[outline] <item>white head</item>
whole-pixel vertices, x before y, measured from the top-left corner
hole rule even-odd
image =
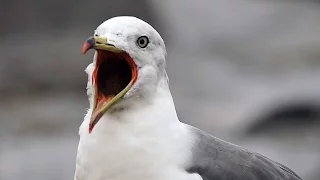
[[[156,30],[151,26],[138,18],[126,16],[121,16],[109,19],[98,26],[94,33],[94,36],[89,38],[84,44],[82,52],[85,53],[90,49],[95,49],[96,51],[93,59],[94,63],[88,66],[87,71],[89,78],[88,87],[92,94],[91,99],[91,107],[93,110],[89,127],[89,132],[91,132],[94,126],[105,113],[107,113],[111,106],[119,108],[127,108],[131,104],[130,102],[142,100],[154,95],[160,87],[167,88],[167,75],[165,71],[165,61],[166,51],[164,41]]]

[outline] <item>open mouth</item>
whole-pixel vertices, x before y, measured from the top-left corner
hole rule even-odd
[[[96,67],[93,78],[97,85],[98,94],[97,95],[97,106],[102,98],[113,97],[124,89],[129,83],[132,77],[131,67],[125,59],[118,54],[116,54],[106,51],[98,50],[97,55]]]
[[[96,66],[93,73],[92,80],[94,88],[94,109],[89,127],[89,132],[91,132],[93,128],[98,121],[110,106],[120,99],[131,87],[134,83],[137,77],[136,65],[129,55],[125,53],[115,53],[108,51],[101,50],[97,50]]]
[[[92,75],[93,91],[93,110],[89,126],[89,133],[91,133],[94,127],[98,122],[105,112],[114,104],[119,100],[128,92],[135,82],[137,78],[137,69],[136,65],[131,57],[124,51],[114,52],[107,50],[110,48],[116,48],[111,45],[107,45],[100,49],[95,48],[97,52],[96,65]],[[84,44],[83,53],[84,53],[89,49],[94,48],[93,45],[88,45],[88,41]]]

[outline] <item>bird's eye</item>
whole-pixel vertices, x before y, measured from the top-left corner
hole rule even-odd
[[[147,46],[149,42],[149,40],[147,36],[142,36],[137,39],[137,43],[139,47],[143,48],[147,47]]]

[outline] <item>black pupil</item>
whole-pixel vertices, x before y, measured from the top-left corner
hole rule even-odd
[[[144,39],[140,39],[140,43],[142,46],[145,42],[145,40]]]

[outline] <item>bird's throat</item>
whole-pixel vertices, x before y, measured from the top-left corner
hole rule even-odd
[[[93,92],[93,110],[90,121],[89,128],[89,133],[91,133],[93,129],[103,115],[107,112],[109,108],[121,99],[131,88],[134,84],[137,79],[137,69],[136,65],[130,56],[125,53],[120,55],[113,55],[109,53],[102,51],[98,51],[96,62],[96,66],[93,72],[92,77],[92,81],[94,89]]]

